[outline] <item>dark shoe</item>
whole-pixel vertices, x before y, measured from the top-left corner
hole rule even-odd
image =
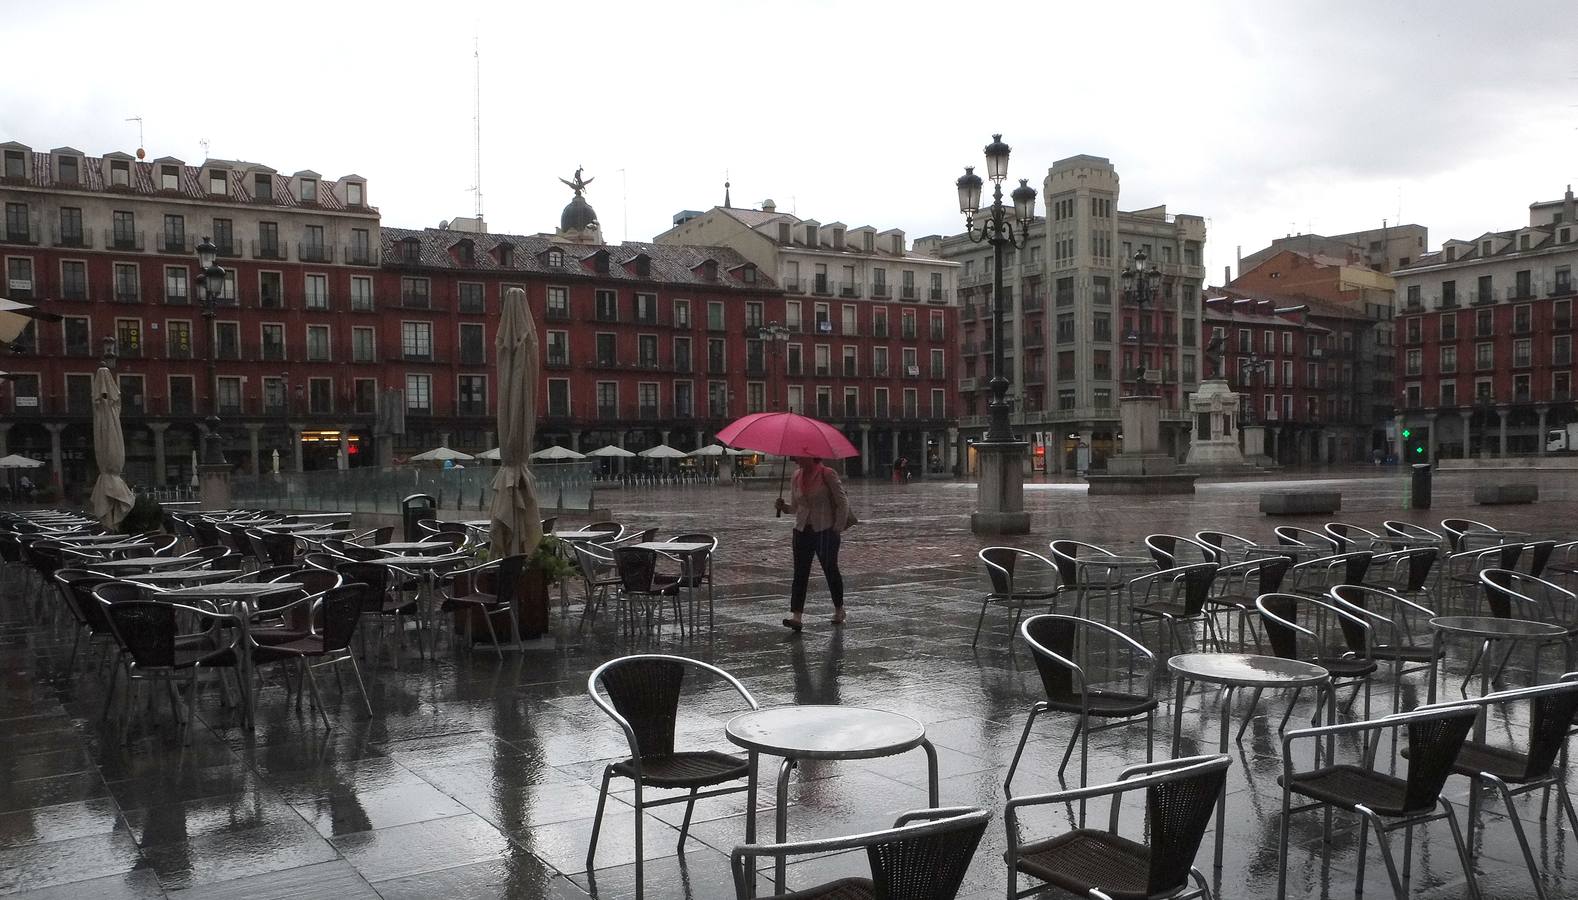
[[[786,627],[797,633],[802,631],[803,627],[803,623],[790,618],[784,618],[781,623]]]
[[[829,621],[832,626],[839,627],[845,625],[845,618],[833,618],[829,620]]]

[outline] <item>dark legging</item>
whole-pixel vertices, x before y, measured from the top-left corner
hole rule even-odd
[[[827,582],[834,607],[840,609],[843,605],[843,581],[838,566],[838,553],[841,541],[840,534],[830,528],[819,531],[807,529],[793,531],[793,576],[791,594],[791,611],[800,614],[804,608],[811,565],[813,557],[818,559]]]

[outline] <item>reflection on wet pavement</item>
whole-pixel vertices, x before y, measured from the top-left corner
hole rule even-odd
[[[163,705],[129,730],[97,723],[106,683],[91,659],[68,672],[70,634],[33,621],[16,572],[7,572],[0,604],[0,893],[79,898],[228,897],[633,897],[634,825],[629,781],[614,781],[593,874],[584,867],[601,768],[627,750],[621,732],[586,699],[586,677],[601,662],[626,652],[674,652],[713,662],[739,678],[762,704],[855,704],[900,712],[921,721],[938,750],[942,802],[995,811],[960,896],[1004,896],[1002,781],[1030,704],[1044,695],[1034,665],[999,610],[990,610],[977,653],[969,648],[982,589],[966,519],[974,487],[956,483],[852,486],[862,523],[844,542],[850,624],[834,629],[820,577],[814,579],[805,632],[794,637],[777,624],[787,607],[788,523],[770,515],[771,495],[711,487],[633,490],[604,497],[623,522],[719,535],[717,626],[712,634],[684,638],[672,628],[626,640],[607,617],[580,633],[576,603],[555,647],[495,655],[443,648],[424,666],[409,649],[398,671],[382,656],[367,671],[375,716],[367,721],[355,690],[344,696],[323,680],[333,728],[325,730],[307,703],[298,713],[275,677],[260,694],[256,731],[245,732],[211,686],[203,691],[189,746],[180,746]],[[1133,552],[1145,533],[1219,529],[1269,540],[1272,522],[1254,512],[1258,485],[1204,483],[1194,498],[1089,498],[1067,485],[1031,486],[1035,535],[1010,542],[1042,551],[1052,537],[1073,537]],[[1211,872],[1209,834],[1197,861],[1226,898],[1274,895],[1281,764],[1276,722],[1287,700],[1268,693],[1232,760],[1224,867]],[[791,840],[880,829],[926,800],[924,758],[918,755],[802,766],[789,790]],[[647,898],[732,897],[727,853],[744,836],[745,796],[732,794],[698,802],[684,854],[675,847],[683,803],[652,809],[644,820]],[[1343,520],[1372,527],[1391,517],[1428,524],[1458,514],[1541,533],[1565,527],[1572,487],[1558,478],[1537,505],[1484,511],[1468,504],[1469,481],[1443,476],[1429,514],[1401,510],[1402,480],[1365,471],[1343,476]],[[1339,813],[1329,863],[1322,864],[1319,816],[1299,816],[1292,828],[1291,896],[1349,896],[1357,867],[1358,822]],[[1475,863],[1485,897],[1527,896],[1531,885],[1500,801],[1486,795]],[[722,725],[741,705],[726,683],[688,678],[679,721],[679,747],[732,751]],[[1551,896],[1572,895],[1574,837],[1556,812],[1530,797],[1519,803]],[[1413,895],[1458,898],[1466,886],[1447,831],[1437,822],[1415,836]],[[1015,779],[1016,794],[1057,789],[1055,770],[1073,728],[1068,716],[1039,717]],[[1091,739],[1090,780],[1106,780],[1145,757],[1144,727],[1101,733]],[[1182,754],[1215,750],[1215,694],[1193,694],[1184,710]],[[865,871],[859,855],[796,861],[788,870],[791,886]],[[1024,833],[1042,837],[1070,827],[1070,810],[1043,808],[1025,818]],[[1382,897],[1390,890],[1372,843],[1364,890]],[[1526,723],[1494,718],[1492,740],[1524,741]],[[762,836],[774,827],[770,786],[756,815]],[[1170,702],[1156,721],[1159,753],[1172,729]],[[1423,677],[1404,682],[1404,707],[1422,701]],[[1391,709],[1389,680],[1375,681],[1374,710]],[[1467,783],[1453,778],[1447,793],[1462,811]],[[1528,678],[1515,664],[1506,683]]]

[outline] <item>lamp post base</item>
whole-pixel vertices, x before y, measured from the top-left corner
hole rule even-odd
[[[199,482],[199,498],[201,508],[208,509],[229,508],[231,500],[231,468],[228,464],[222,463],[217,465],[205,464],[198,466]]]
[[[973,446],[977,454],[978,476],[977,509],[971,516],[971,531],[977,534],[1003,535],[1026,534],[1030,529],[1030,517],[1023,507],[1023,460],[1029,445],[1024,441],[978,442]]]

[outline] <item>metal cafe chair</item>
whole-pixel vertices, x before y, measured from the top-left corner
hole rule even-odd
[[[1206,601],[1208,612],[1213,618],[1219,615],[1227,620],[1216,630],[1220,636],[1230,632],[1231,616],[1238,616],[1238,645],[1247,649],[1245,634],[1246,628],[1254,638],[1257,653],[1262,646],[1261,632],[1257,625],[1254,602],[1261,595],[1280,591],[1287,572],[1294,563],[1286,556],[1268,556],[1241,562],[1221,565],[1218,570],[1211,594]]]
[[[1338,552],[1338,540],[1330,535],[1297,526],[1280,525],[1273,528],[1273,532],[1279,544],[1297,547],[1303,547],[1326,554],[1334,554]]]
[[[1156,561],[1158,569],[1170,569],[1180,566],[1179,557],[1181,553],[1187,556],[1183,564],[1199,562],[1212,562],[1221,564],[1220,549],[1188,537],[1169,534],[1151,534],[1144,539],[1144,543],[1152,558]],[[1197,554],[1199,559],[1191,558]]]
[[[1255,540],[1227,532],[1211,530],[1204,530],[1195,533],[1195,540],[1216,549],[1219,564],[1226,565],[1234,562],[1233,557],[1236,553],[1239,562],[1248,559],[1248,553],[1259,546]]]
[[[1058,778],[1062,779],[1077,741],[1081,747],[1080,785],[1085,785],[1088,771],[1088,745],[1090,733],[1136,724],[1143,718],[1146,729],[1147,761],[1153,757],[1154,715],[1159,702],[1156,691],[1157,661],[1155,654],[1123,631],[1095,621],[1067,615],[1043,614],[1026,619],[1020,627],[1021,636],[1031,648],[1047,698],[1032,705],[1022,735],[1004,781],[1004,793],[1011,793],[1011,783],[1038,714],[1054,711],[1077,714],[1075,727],[1058,769]],[[1126,669],[1133,673],[1136,660],[1143,662],[1142,692],[1124,692],[1098,687],[1118,677],[1114,654],[1126,656]],[[1093,638],[1107,638],[1106,663],[1098,669],[1090,662]]]
[[[1470,778],[1465,844],[1472,850],[1481,789],[1487,783],[1499,793],[1533,881],[1535,896],[1544,900],[1546,891],[1522,821],[1512,801],[1515,796],[1536,790],[1544,791],[1547,802],[1540,805],[1543,820],[1551,787],[1556,788],[1559,803],[1574,831],[1578,834],[1578,815],[1566,784],[1566,749],[1578,703],[1578,675],[1570,675],[1557,683],[1496,693],[1448,705],[1453,706],[1471,705],[1484,709],[1528,703],[1528,739],[1523,750],[1473,739],[1465,740],[1452,766],[1453,772]]]
[[[1385,520],[1382,524],[1383,529],[1388,535],[1392,535],[1410,542],[1417,541],[1433,541],[1439,546],[1446,547],[1446,541],[1443,535],[1431,529],[1413,523],[1396,520]]]
[[[1007,836],[1008,898],[1026,897],[1054,886],[1077,896],[1134,900],[1183,900],[1213,896],[1203,873],[1192,864],[1224,786],[1230,757],[1219,755],[1187,757],[1128,767],[1113,783],[1009,799],[1003,812]],[[1112,798],[1107,830],[1083,827],[1051,837],[1026,841],[1020,836],[1020,811],[1032,807],[1083,802],[1104,797]],[[1144,790],[1146,801],[1145,841],[1132,839],[1119,834],[1122,794]],[[1019,890],[1019,876],[1027,876],[1041,883]]]
[[[1206,637],[1220,645],[1220,636],[1216,634],[1214,619],[1205,612],[1206,602],[1210,595],[1219,567],[1215,563],[1205,562],[1171,568],[1139,576],[1129,581],[1130,596],[1142,589],[1141,601],[1130,606],[1130,623],[1134,634],[1141,635],[1141,620],[1151,619],[1167,626],[1164,635],[1170,636],[1169,656],[1184,645],[1183,625],[1198,621],[1204,624]]]
[[[1543,578],[1503,569],[1484,569],[1479,574],[1487,604],[1495,617],[1531,620],[1558,626],[1566,631],[1559,639],[1564,649],[1563,672],[1574,669],[1574,638],[1578,636],[1578,595]],[[1540,652],[1549,640],[1536,644],[1533,666],[1532,681],[1538,684],[1540,667]],[[1514,642],[1508,649],[1492,677],[1499,679],[1518,645]],[[1488,641],[1480,653],[1488,651]]]
[[[987,810],[965,807],[917,810],[900,815],[892,828],[863,834],[779,844],[737,845],[729,859],[738,900],[754,897],[757,858],[777,858],[792,855],[826,855],[862,849],[866,851],[872,877],[847,877],[778,896],[778,900],[852,900],[863,898],[903,898],[907,900],[952,900],[956,897],[991,815]]]
[[[1351,549],[1372,549],[1372,540],[1384,540],[1384,536],[1372,530],[1351,523],[1331,522],[1323,525],[1323,531],[1337,542],[1336,552],[1341,553],[1347,552]],[[1349,547],[1353,543],[1358,543],[1364,545],[1357,547]]]
[[[1255,602],[1269,643],[1276,657],[1312,663],[1328,671],[1334,704],[1337,687],[1347,684],[1357,685],[1354,696],[1349,698],[1349,708],[1360,691],[1364,694],[1364,717],[1369,718],[1371,706],[1371,677],[1379,667],[1371,653],[1369,620],[1325,599],[1290,593],[1272,593],[1258,597]],[[1252,696],[1249,710],[1239,727],[1240,738],[1254,714],[1261,692],[1257,686]],[[1286,727],[1302,688],[1297,688],[1279,725],[1279,732]],[[1317,697],[1316,716],[1318,721],[1320,703]]]
[[[983,597],[971,648],[977,646],[987,607],[995,601],[1014,613],[1014,629],[1018,630],[1025,608],[1045,608],[1050,613],[1060,592],[1057,566],[1049,559],[1032,551],[1006,546],[994,546],[981,549],[977,555],[992,587]],[[1016,584],[1017,576],[1024,577]]]
[[[1072,611],[1076,614],[1087,614],[1090,590],[1102,590],[1108,603],[1107,615],[1109,622],[1113,614],[1112,603],[1115,594],[1127,583],[1120,569],[1105,568],[1098,563],[1102,557],[1118,557],[1112,551],[1090,543],[1066,539],[1050,541],[1049,550],[1059,573],[1059,592],[1074,592],[1074,605]],[[1096,565],[1083,565],[1094,560]]]
[[[1283,792],[1278,848],[1278,900],[1285,899],[1291,815],[1313,809],[1341,809],[1359,814],[1361,823],[1355,896],[1362,892],[1368,833],[1374,827],[1391,884],[1398,900],[1406,899],[1412,834],[1416,827],[1441,818],[1447,819],[1472,895],[1478,895],[1473,869],[1452,804],[1440,793],[1478,713],[1473,706],[1459,705],[1426,708],[1373,720],[1295,730],[1284,735],[1282,742],[1283,774],[1279,779]],[[1329,744],[1356,742],[1362,746],[1361,763],[1337,763],[1332,758],[1323,766],[1309,771],[1294,771],[1293,744],[1305,740],[1316,740]],[[1404,778],[1376,768],[1375,755],[1381,734],[1399,729],[1406,730],[1409,765]],[[1404,865],[1400,873],[1384,834],[1402,828],[1405,833]],[[1329,853],[1331,817],[1326,817],[1323,850]],[[1291,804],[1294,793],[1312,802],[1295,807]]]
[[[696,799],[747,791],[748,784],[720,787],[730,782],[746,780],[750,770],[746,759],[716,751],[676,751],[675,734],[679,703],[687,669],[710,673],[724,679],[752,710],[760,708],[752,695],[737,679],[715,666],[685,657],[644,653],[615,659],[601,665],[589,676],[587,690],[592,702],[619,725],[627,741],[631,756],[605,767],[586,860],[588,872],[595,869],[595,855],[610,782],[616,776],[630,779],[634,784],[636,898],[643,897],[643,819],[647,808],[681,802],[688,804],[679,831],[679,852],[682,856]],[[689,792],[656,800],[645,799],[644,790],[651,788]]]
[[[1370,627],[1370,656],[1379,663],[1386,663],[1391,670],[1392,692],[1392,714],[1400,710],[1402,677],[1406,675],[1429,670],[1444,653],[1444,649],[1437,653],[1427,624],[1436,614],[1433,610],[1385,588],[1360,585],[1340,585],[1332,588],[1329,595],[1338,607],[1365,619]]]

